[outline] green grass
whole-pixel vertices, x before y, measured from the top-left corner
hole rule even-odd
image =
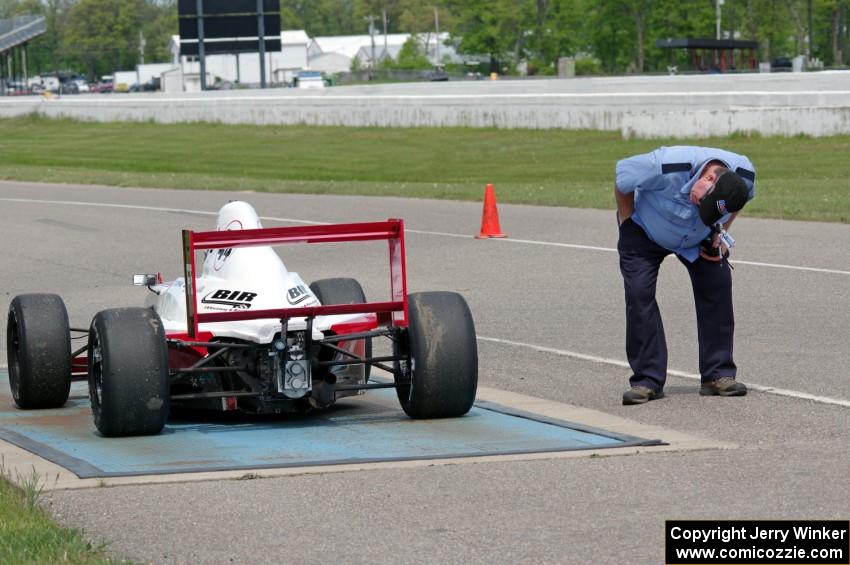
[[[685,143],[721,147],[748,155],[758,167],[757,197],[745,210],[749,216],[841,222],[850,223],[850,136],[823,138],[767,138],[743,135],[695,140],[624,140],[616,132],[450,128],[364,128],[226,125],[217,124],[93,123],[30,117],[0,120],[0,178],[22,180],[152,187],[366,195],[473,200],[481,200],[485,183],[495,184],[499,202],[578,207],[613,208],[613,173],[616,160],[661,146]]]
[[[19,565],[31,564],[36,565],[70,564],[89,565],[118,563],[105,557],[104,547],[93,547],[79,531],[61,527],[51,520],[39,506],[39,502],[44,484],[44,479],[35,473],[19,477],[21,486],[15,486],[11,481],[10,473],[0,461],[0,562]]]

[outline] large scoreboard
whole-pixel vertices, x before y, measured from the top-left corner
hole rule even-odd
[[[199,55],[202,42],[204,54],[259,52],[263,46],[265,51],[281,51],[281,24],[279,0],[178,0],[179,18],[179,30],[182,55]]]

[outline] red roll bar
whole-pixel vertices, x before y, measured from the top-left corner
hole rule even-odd
[[[198,324],[205,323],[258,319],[284,319],[325,315],[364,313],[376,313],[378,325],[391,325],[406,328],[408,321],[408,311],[403,219],[390,219],[384,222],[374,222],[298,227],[286,227],[200,232],[182,230],[186,303],[187,309],[187,333],[194,338],[198,333]],[[275,245],[291,243],[322,243],[367,241],[387,239],[389,256],[390,296],[388,301],[353,304],[248,311],[244,310],[230,312],[198,313],[197,306],[195,253],[202,250]]]

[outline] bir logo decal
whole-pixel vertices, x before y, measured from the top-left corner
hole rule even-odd
[[[233,309],[238,310],[246,310],[250,308],[252,300],[257,297],[257,293],[246,292],[237,290],[220,289],[206,295],[202,300],[202,304],[211,304],[229,306]]]
[[[298,285],[291,288],[287,291],[287,302],[291,305],[295,305],[300,303],[309,298],[310,296],[304,286]]]
[[[719,213],[723,215],[727,214],[728,212],[726,207],[726,203],[724,199],[719,199],[716,204]]]

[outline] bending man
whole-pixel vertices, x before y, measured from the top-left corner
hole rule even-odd
[[[617,163],[615,194],[619,227],[618,249],[626,299],[626,351],[631,368],[630,389],[623,394],[623,405],[640,404],[662,397],[667,371],[667,349],[662,321],[655,296],[658,271],[666,255],[674,254],[687,269],[692,283],[698,326],[701,395],[742,396],[747,392],[746,386],[736,381],[736,367],[732,356],[734,325],[731,270],[727,260],[732,241],[725,233],[745,204],[754,197],[755,170],[749,158],[719,149],[686,146],[660,147],[653,152],[624,159]]]

